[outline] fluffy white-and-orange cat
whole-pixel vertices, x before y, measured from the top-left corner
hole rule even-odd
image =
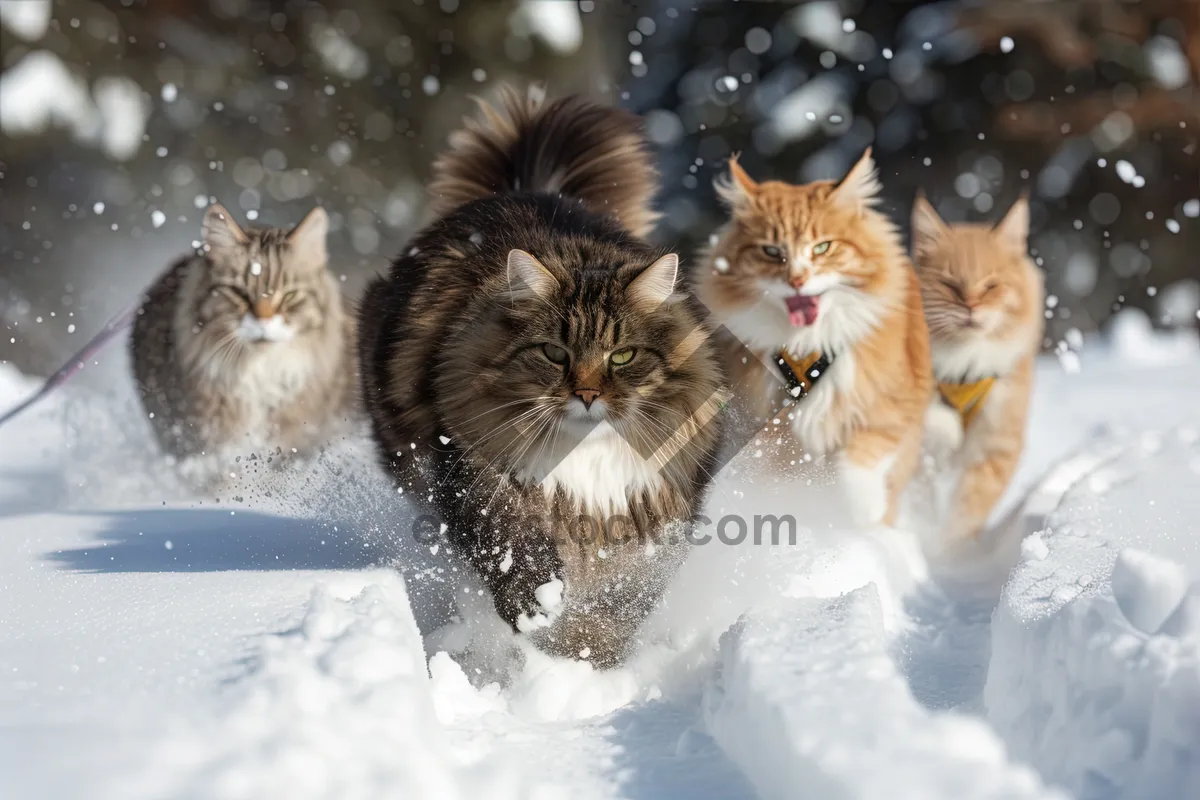
[[[799,447],[807,454],[833,457],[856,523],[864,527],[894,523],[899,496],[914,474],[920,457],[924,414],[931,400],[933,387],[928,336],[916,278],[894,224],[874,208],[880,185],[868,150],[840,183],[825,180],[799,186],[776,181],[754,182],[733,158],[730,162],[731,180],[717,182],[718,191],[731,210],[731,218],[718,237],[696,281],[697,294],[721,324],[771,369],[767,372],[738,353],[725,363],[741,402],[749,401],[757,418],[770,419],[782,407]]]
[[[1044,324],[1042,275],[1026,255],[1030,208],[1023,195],[997,225],[945,223],[924,196],[918,195],[914,206],[912,228],[914,260],[921,283],[923,303],[931,337],[932,359],[939,390],[926,416],[930,449],[941,454],[956,481],[948,505],[945,529],[953,538],[978,535],[1011,479],[1022,453],[1035,356],[1041,346]]]

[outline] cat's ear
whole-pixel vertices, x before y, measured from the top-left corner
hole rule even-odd
[[[1027,193],[1023,191],[1005,216],[996,226],[993,230],[993,236],[1009,247],[1023,253],[1027,250],[1030,219],[1030,213]]]
[[[877,171],[871,149],[867,148],[864,153],[834,190],[833,197],[841,202],[859,209],[874,204],[878,199],[878,195],[882,188],[878,178]]]
[[[913,206],[912,217],[912,241],[914,252],[926,252],[933,248],[940,239],[948,230],[947,226],[931,203],[926,198],[922,190],[918,190]]]
[[[232,250],[247,243],[248,237],[233,219],[227,210],[220,203],[215,203],[206,210],[203,221],[203,240],[210,252],[220,252]]]
[[[322,207],[317,206],[305,216],[303,220],[286,236],[292,251],[303,258],[307,262],[324,265],[327,261],[327,251],[326,242],[328,231],[328,214]]]
[[[628,286],[628,296],[633,303],[651,308],[656,308],[665,302],[674,293],[679,266],[679,258],[677,254],[672,253],[661,257],[635,277]]]
[[[524,250],[514,249],[509,252],[507,262],[507,273],[510,291],[514,298],[530,292],[536,296],[545,299],[550,298],[558,287],[558,279],[532,255]]]
[[[729,207],[733,211],[744,211],[750,206],[759,189],[759,184],[752,179],[738,163],[738,155],[734,154],[729,160],[729,177],[721,176],[714,181],[714,187],[718,195]]]

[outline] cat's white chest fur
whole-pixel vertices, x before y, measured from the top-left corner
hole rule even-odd
[[[262,406],[277,407],[290,401],[301,392],[312,376],[314,369],[314,358],[303,349],[286,345],[271,346],[248,363],[238,379],[239,389],[248,393],[247,399],[253,398]]]
[[[294,403],[313,379],[316,365],[312,353],[289,342],[265,346],[264,350],[243,361],[224,390],[240,410],[240,427],[249,439],[266,443],[274,430],[273,418],[278,410]]]
[[[829,453],[842,445],[843,427],[830,417],[841,396],[849,395],[853,390],[856,371],[854,353],[848,352],[836,358],[812,388],[806,397],[788,408],[793,433],[805,451],[815,456]]]
[[[580,441],[566,440],[557,445],[551,453],[550,447],[526,463],[518,475],[524,481],[540,483],[549,498],[560,488],[585,508],[604,514],[623,513],[628,507],[629,495],[648,488],[658,490],[663,480],[653,462],[640,454],[606,422],[601,422]]]

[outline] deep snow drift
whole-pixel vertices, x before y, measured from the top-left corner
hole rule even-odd
[[[849,534],[823,506],[824,486],[762,492],[734,466],[719,477],[708,516],[805,511],[796,543],[698,546],[645,628],[644,641],[625,668],[606,673],[521,648],[442,545],[413,539],[410,512],[373,468],[369,449],[354,437],[278,476],[244,463],[219,502],[195,500],[150,457],[146,429],[132,407],[119,354],[0,433],[0,796],[149,798],[552,797],[1179,797],[1200,794],[1200,560],[1194,519],[1200,496],[1199,359],[1194,339],[1150,337],[1135,316],[1121,315],[1113,339],[1041,364],[1029,445],[1009,506],[1063,457],[1078,453],[1084,480],[1033,495],[1050,515],[1026,543],[998,606],[970,570],[940,584],[927,583],[913,536]],[[0,409],[36,387],[0,364]]]

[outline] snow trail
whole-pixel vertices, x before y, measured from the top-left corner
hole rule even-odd
[[[958,715],[933,713],[916,702],[887,652],[881,605],[874,587],[865,587],[839,598],[792,600],[774,609],[745,616],[721,639],[721,667],[706,696],[707,728],[754,782],[761,798],[793,798],[801,786],[805,795],[832,800],[926,798],[1050,798],[1062,796],[1044,789],[1033,769],[1009,763],[1002,744],[982,721]]]

